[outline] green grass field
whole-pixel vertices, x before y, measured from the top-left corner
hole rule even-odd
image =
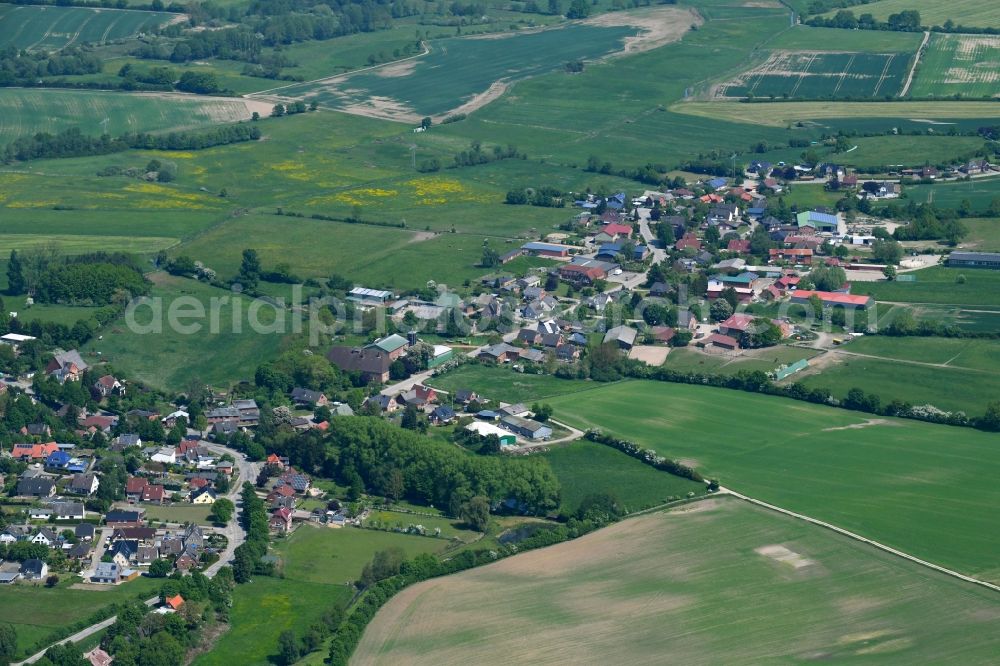
[[[847,30],[797,25],[790,29],[779,32],[766,42],[766,48],[794,51],[868,52],[873,53],[914,53],[920,45],[921,39],[920,35],[915,33]]]
[[[565,446],[554,447],[543,454],[550,464],[560,483],[562,491],[559,512],[570,515],[579,508],[581,501],[591,494],[606,493],[616,498],[630,513],[661,504],[672,498],[683,498],[690,492],[702,495],[706,490],[703,484],[660,472],[614,449],[588,441],[578,441]]]
[[[451,576],[427,581],[403,591],[384,606],[367,629],[351,664],[650,663],[869,663],[890,664],[966,662],[991,662],[1000,642],[990,627],[995,623],[996,593],[966,585],[824,530],[744,504],[710,499],[675,512],[659,513],[628,520],[579,539]]]
[[[530,402],[545,398],[572,393],[601,386],[593,383],[562,379],[549,375],[535,375],[518,373],[505,366],[498,367],[489,365],[467,364],[447,373],[433,377],[425,383],[452,393],[462,389],[473,389],[485,399],[511,403],[520,402]]]
[[[197,656],[192,663],[198,666],[228,666],[233,663],[234,655],[239,654],[239,663],[265,666],[274,662],[278,651],[278,638],[282,631],[293,630],[299,635],[327,611],[340,603],[346,603],[351,597],[351,589],[344,585],[320,584],[287,578],[281,579],[259,576],[251,583],[237,587],[233,594],[233,605],[230,612],[230,628],[215,643],[211,651]]]
[[[859,284],[856,288],[856,293],[874,295],[878,301],[974,306],[988,306],[988,310],[1000,305],[1000,271],[950,268],[943,266],[938,266],[915,271],[909,274],[917,279],[913,282],[884,281]],[[964,284],[957,283],[957,279],[962,274],[966,279]]]
[[[1000,397],[1000,376],[996,372],[996,362],[991,362],[982,368],[970,369],[955,364],[943,368],[905,363],[895,359],[903,357],[908,346],[901,345],[900,350],[887,359],[852,356],[846,353],[837,355],[838,363],[816,374],[801,378],[802,383],[811,388],[828,388],[837,396],[844,397],[852,388],[861,387],[867,392],[877,394],[885,401],[896,399],[915,405],[929,404],[946,411],[962,411],[971,416],[980,416],[985,413],[988,404]],[[852,344],[845,347],[845,351],[857,351]],[[918,354],[924,345],[916,345]],[[913,360],[923,360],[918,355]]]
[[[0,90],[0,143],[5,144],[15,139],[41,132],[55,133],[70,128],[79,128],[84,134],[99,135],[105,132],[114,136],[132,132],[150,132],[191,129],[249,119],[252,113],[244,100],[215,98],[201,99],[196,96],[175,94],[166,96],[151,94],[97,91],[55,90],[30,90],[5,88]]]
[[[343,585],[358,579],[365,564],[369,562],[377,551],[395,547],[402,548],[409,558],[421,553],[437,553],[447,546],[447,539],[427,537],[353,528],[337,529],[306,526],[276,546],[276,552],[282,560],[282,570],[286,578],[318,585]]]
[[[0,586],[0,622],[11,624],[17,633],[17,648],[23,653],[35,648],[35,643],[47,637],[54,631],[69,624],[85,619],[101,607],[135,598],[149,598],[155,594],[161,583],[153,579],[144,577],[126,584],[98,591],[69,589],[69,576],[61,575],[65,582],[54,588],[47,588],[43,585],[21,584]]]
[[[581,428],[596,427],[651,448],[669,457],[687,460],[707,477],[718,477],[723,485],[757,498],[852,530],[930,561],[1000,581],[1000,551],[992,521],[992,508],[1000,498],[1000,486],[982,482],[1000,471],[1000,452],[994,444],[995,436],[974,430],[893,419],[859,428],[867,421],[865,414],[766,396],[706,387],[652,382],[624,382],[596,390],[551,399],[556,418]]]
[[[995,79],[995,68],[990,64],[1000,58],[1000,36],[956,35],[934,33],[931,37],[920,63],[918,73],[909,92],[916,97],[960,95],[964,97],[993,97],[997,95]]]
[[[475,96],[486,92],[495,81],[503,80],[513,81],[561,69],[567,61],[592,60],[621,49],[624,37],[635,30],[623,27],[608,28],[574,24],[565,27],[517,35],[508,34],[500,39],[458,38],[431,42],[428,55],[366,71],[360,71],[332,81],[291,85],[270,93],[294,99],[315,98],[325,107],[354,111],[380,112],[388,117],[419,117],[423,115],[443,116]]]
[[[146,519],[176,523],[191,522],[204,525],[209,525],[213,522],[209,518],[211,511],[211,505],[178,504],[169,506],[144,505]]]
[[[940,26],[950,19],[957,25],[973,27],[989,27],[1000,28],[1000,8],[992,3],[985,5],[974,0],[950,0],[946,3],[939,0],[879,0],[861,7],[851,7],[856,16],[865,13],[871,13],[877,20],[884,21],[892,14],[907,10],[919,10],[922,26]],[[833,15],[836,11],[832,11],[829,15]]]
[[[250,300],[197,281],[157,274],[151,297],[162,300],[162,332],[141,333],[133,332],[122,318],[102,330],[103,340],[93,339],[81,350],[90,362],[99,358],[111,363],[129,376],[157,388],[184,391],[195,380],[222,388],[238,380],[251,380],[258,364],[277,353],[283,336],[275,333],[258,333],[253,330],[249,316]],[[169,325],[169,311],[175,301],[201,303],[206,313],[204,318],[179,320],[184,326],[200,324],[201,330],[189,332]],[[135,320],[141,326],[151,326],[153,314],[150,307],[144,306],[136,309]],[[266,326],[274,322],[274,309],[268,305],[259,310],[258,320]],[[219,299],[217,333],[211,332],[212,323],[207,313],[212,312],[212,298]],[[233,306],[233,300],[240,304],[238,312]]]
[[[236,653],[241,664],[265,666],[273,661],[278,650],[278,637],[283,630],[291,629],[301,636],[305,629],[336,604],[348,601],[352,595],[352,588],[347,584],[359,577],[364,566],[378,550],[394,547],[402,548],[410,558],[420,553],[434,553],[445,547],[447,540],[351,528],[333,529],[304,525],[285,540],[280,540],[274,549],[281,561],[283,578],[258,577],[250,584],[237,587],[234,593],[231,629],[218,640],[210,653],[199,656],[193,663],[199,666],[228,666]]]
[[[932,202],[939,207],[956,209],[967,199],[972,205],[974,210],[984,215],[992,201],[1000,197],[1000,178],[986,178],[965,181],[942,183],[931,185],[916,185],[907,188],[907,195],[917,203]]]
[[[816,356],[816,351],[784,346],[771,348],[764,354],[731,358],[699,352],[692,349],[680,348],[672,348],[663,367],[680,372],[695,372],[709,374],[734,374],[740,371],[760,371],[771,372],[781,365]]]
[[[891,358],[941,364],[962,368],[977,369],[1000,374],[1000,343],[994,340],[989,340],[923,337],[897,338],[881,336],[864,336],[838,349],[856,353]]]
[[[993,218],[968,218],[962,221],[968,230],[968,234],[963,240],[961,245],[963,249],[982,251],[993,251],[1000,250],[1000,220]]]
[[[157,27],[178,16],[172,13],[74,7],[29,6],[0,5],[0,47],[13,46],[19,49],[54,51],[68,46],[89,43],[101,43],[133,36],[145,30]]]
[[[457,539],[463,542],[472,542],[482,534],[468,528],[459,520],[452,519],[438,515],[432,516],[415,514],[389,509],[385,510],[372,510],[365,524],[369,525],[373,522],[378,522],[380,529],[385,527],[396,528],[405,528],[411,525],[422,525],[429,533],[433,533],[435,529],[441,529],[440,537],[446,539]],[[415,509],[423,513],[428,512],[428,507],[419,507]]]

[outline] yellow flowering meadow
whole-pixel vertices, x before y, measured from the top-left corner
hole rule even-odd
[[[420,199],[419,203],[426,205],[438,205],[448,203],[449,199],[460,201],[476,201],[487,202],[491,199],[475,195],[461,183],[455,180],[440,178],[417,178],[404,183],[413,189],[416,196]]]

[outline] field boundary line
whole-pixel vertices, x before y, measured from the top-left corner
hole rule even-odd
[[[717,494],[727,494],[747,502],[830,530],[921,566],[966,582],[981,586],[996,592],[1000,592],[1000,586],[947,568],[927,561],[858,534],[832,524],[747,496],[727,488],[720,488]]]
[[[924,31],[922,41],[916,52],[913,62],[902,90],[897,97],[903,98],[907,95],[914,77],[921,57],[928,43],[930,36],[930,31]]]

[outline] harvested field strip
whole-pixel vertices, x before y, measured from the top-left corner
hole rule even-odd
[[[675,103],[669,107],[672,112],[728,121],[780,127],[799,121],[819,121],[838,118],[886,118],[947,120],[958,119],[981,119],[994,122],[1000,118],[1000,105],[990,102],[795,102],[784,103],[780,102],[748,104],[734,101],[691,101]]]
[[[422,583],[401,592],[384,607],[367,629],[351,664],[499,664],[504,663],[661,664],[669,653],[671,663],[800,663],[817,660],[840,662],[876,658],[882,663],[943,662],[953,660],[989,661],[1000,646],[1000,635],[988,629],[996,620],[996,594],[936,574],[865,545],[744,503],[719,498],[629,520],[572,541],[459,574]]]

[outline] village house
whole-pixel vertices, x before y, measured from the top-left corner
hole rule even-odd
[[[123,384],[112,375],[104,375],[93,384],[93,388],[103,399],[112,395],[123,396],[125,393],[125,389]]]
[[[74,475],[68,489],[73,494],[89,496],[96,492],[99,486],[99,479],[97,475],[93,473],[83,473]]]
[[[55,494],[55,483],[52,479],[41,477],[33,478],[21,478],[18,482],[16,489],[16,496],[20,497],[39,498],[50,497]]]
[[[280,533],[287,533],[291,531],[292,527],[292,510],[286,507],[281,507],[272,512],[269,521],[269,526],[271,530]]]
[[[358,373],[365,383],[386,383],[390,379],[389,367],[393,360],[388,354],[377,348],[366,348],[362,349],[343,346],[334,346],[327,354],[327,359],[343,371],[348,372]]]
[[[328,405],[329,401],[326,395],[320,391],[316,391],[300,387],[295,387],[290,394],[292,401],[298,406],[303,406],[311,408]]]
[[[21,565],[19,572],[25,580],[44,580],[48,575],[48,566],[44,561],[37,559],[29,559],[24,561]]]
[[[604,344],[611,342],[617,344],[619,348],[626,350],[631,349],[635,343],[638,333],[636,329],[625,325],[621,325],[612,328],[607,331],[603,339]]]
[[[58,443],[53,442],[42,444],[14,444],[11,454],[12,458],[27,462],[35,462],[46,459],[52,454],[59,451]]]
[[[598,280],[604,280],[607,276],[607,272],[603,268],[596,266],[588,266],[573,264],[562,266],[558,269],[559,278],[577,286],[586,286],[591,285]]]
[[[795,264],[810,265],[813,259],[813,250],[808,248],[773,248],[769,250],[769,257],[771,263],[783,262]]]
[[[518,360],[521,350],[506,343],[499,343],[487,347],[480,351],[478,358],[500,364]]]
[[[105,523],[109,528],[126,527],[140,527],[144,525],[143,516],[144,511],[138,510],[110,510],[105,515]]]
[[[52,360],[48,363],[45,369],[46,374],[55,378],[61,383],[68,381],[79,381],[89,366],[84,361],[76,349],[56,354]]]
[[[122,566],[115,562],[99,562],[90,579],[91,582],[97,584],[106,584],[115,585],[121,582],[122,574]]]

